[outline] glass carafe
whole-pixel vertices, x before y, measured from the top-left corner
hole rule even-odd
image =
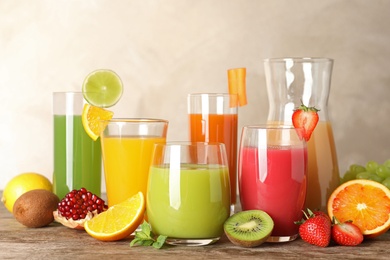
[[[308,156],[308,177],[307,194],[304,208],[317,209],[326,211],[327,200],[333,191],[340,183],[339,171],[335,145],[332,127],[328,113],[328,102],[332,69],[334,60],[326,58],[273,58],[264,60],[265,73],[269,103],[268,124],[278,124],[291,125],[293,111],[302,104],[319,109],[319,121],[310,139],[307,144]]]

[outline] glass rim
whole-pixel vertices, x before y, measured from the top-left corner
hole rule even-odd
[[[334,61],[334,59],[325,57],[276,57],[274,58],[267,58],[262,61],[267,62],[279,62],[284,63],[287,61],[292,61],[298,63],[303,63],[307,62],[310,63],[329,62],[333,63]]]
[[[221,145],[225,146],[225,144],[221,142],[201,142],[183,141],[168,141],[164,143],[155,143],[155,146],[172,146],[176,145],[185,146],[193,146],[197,145],[212,146],[221,146]]]
[[[281,129],[282,130],[287,129],[285,130],[297,129],[301,129],[296,127],[292,125],[286,125],[268,124],[259,124],[257,125],[247,125],[243,126],[243,128],[248,129],[260,129],[273,130],[277,130]]]
[[[81,91],[55,91],[51,93],[54,95],[61,94],[83,94],[83,92]]]
[[[205,95],[212,97],[227,96],[238,96],[238,94],[222,93],[215,93],[198,92],[194,93],[190,93],[189,92],[188,97],[193,97]]]
[[[164,119],[148,118],[111,118],[113,119],[105,120],[100,120],[103,121],[108,121],[109,125],[111,123],[169,123],[169,121]]]

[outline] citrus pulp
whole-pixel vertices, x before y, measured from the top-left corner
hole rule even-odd
[[[102,107],[110,107],[116,104],[119,100],[121,96],[123,91],[123,87],[122,82],[119,76],[112,70],[101,69],[92,72],[88,74],[83,83],[82,87],[82,91],[85,99],[91,104],[95,106]]]
[[[104,129],[106,126],[108,122],[113,116],[113,112],[105,109],[87,104],[85,104],[83,109],[82,116],[82,123],[84,128],[86,132],[92,139],[96,141],[100,134]]]
[[[333,215],[340,222],[350,221],[361,229],[362,233],[367,237],[375,237],[387,231],[390,227],[390,190],[382,184],[371,180],[359,179],[355,179],[344,183],[335,189],[329,198],[327,207],[329,216],[333,219]]]
[[[105,241],[114,241],[126,238],[137,229],[144,219],[145,205],[145,200],[142,192],[138,192],[138,193],[122,202],[109,207],[108,210],[101,213],[89,220],[85,222],[84,227],[87,233],[98,240]]]

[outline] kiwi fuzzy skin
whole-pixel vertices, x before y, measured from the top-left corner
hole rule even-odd
[[[43,227],[48,225],[54,221],[53,211],[56,211],[59,201],[58,196],[51,192],[46,190],[40,189],[35,189],[27,192],[20,196],[15,202],[13,209],[13,214],[16,220],[25,226],[31,228],[36,228]]]
[[[267,241],[268,237],[272,234],[271,233],[262,239],[261,240],[253,241],[249,241],[241,240],[237,239],[230,235],[226,232],[225,233],[226,235],[229,240],[234,244],[241,247],[250,248],[259,246]]]
[[[224,231],[228,239],[234,244],[238,246],[247,248],[260,246],[262,244],[267,241],[267,240],[271,235],[274,225],[272,218],[265,212],[260,210],[248,210],[246,211],[238,212],[233,215],[229,217],[229,219],[225,221],[224,226]],[[242,224],[253,219],[261,219],[261,223],[262,222],[266,221],[268,227],[263,226],[264,232],[255,239],[253,237],[249,238],[237,234],[232,231],[232,226],[235,226],[239,224]]]

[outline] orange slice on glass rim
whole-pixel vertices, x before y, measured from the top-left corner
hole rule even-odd
[[[87,233],[91,236],[102,241],[115,241],[123,239],[127,237],[136,230],[139,225],[143,222],[145,210],[145,200],[142,192],[138,192],[137,194],[118,204],[116,204],[110,207],[105,211],[85,222],[84,227]]]
[[[336,217],[339,222],[350,221],[361,229],[362,232],[365,237],[376,237],[386,232],[390,227],[390,190],[382,184],[371,180],[359,179],[355,179],[344,183],[337,187],[331,195],[328,201],[327,207],[330,218]]]
[[[82,123],[85,130],[88,135],[95,141],[96,141],[106,126],[108,122],[113,116],[113,112],[99,107],[93,106],[87,103],[84,106],[82,114]],[[106,124],[103,123],[106,122]]]

